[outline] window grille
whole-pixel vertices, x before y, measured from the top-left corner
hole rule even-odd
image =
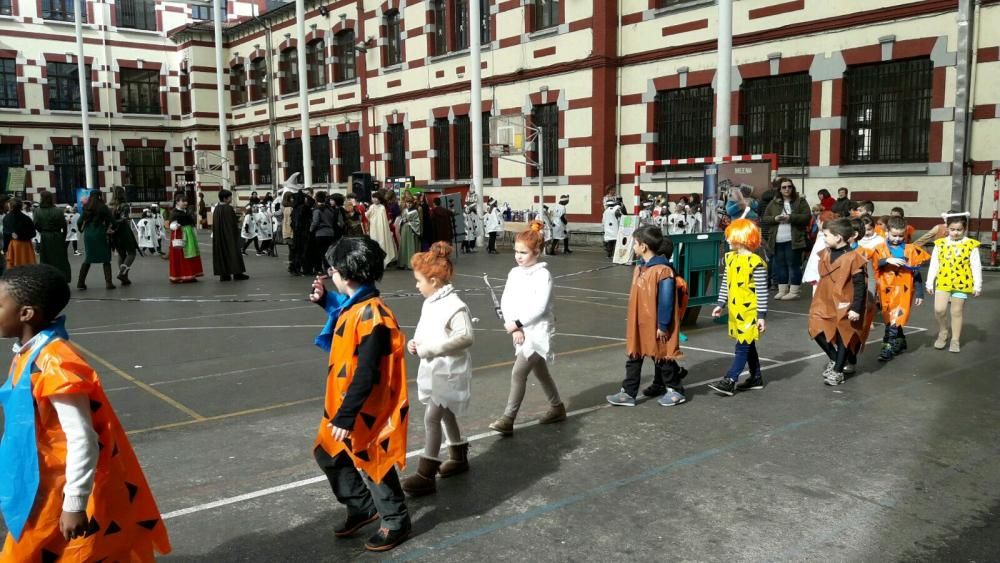
[[[802,73],[745,80],[741,86],[741,114],[740,121],[743,127],[743,153],[753,154],[774,153],[780,155],[780,162],[785,165],[801,165],[807,162],[809,153],[808,147],[810,131],[810,110],[812,86],[811,79],[807,73]]]

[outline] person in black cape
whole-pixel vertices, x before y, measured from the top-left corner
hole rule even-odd
[[[214,275],[220,276],[220,281],[241,280],[250,279],[245,273],[246,270],[239,243],[240,235],[240,226],[236,214],[231,205],[232,195],[231,191],[223,189],[219,193],[219,203],[215,206],[212,225],[213,237],[212,241],[213,249],[213,265]]]

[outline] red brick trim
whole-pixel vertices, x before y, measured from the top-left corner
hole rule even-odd
[[[919,192],[916,190],[901,190],[879,191],[859,191],[855,190],[851,195],[855,201],[874,201],[911,202],[915,202],[919,201]]]
[[[533,53],[533,57],[537,59],[548,56],[555,55],[557,51],[555,46],[551,46],[546,48],[535,50]]]
[[[663,27],[661,32],[664,37],[696,30],[708,28],[708,19],[702,19],[689,22]]]
[[[778,4],[750,10],[748,18],[750,20],[803,10],[805,6],[805,0],[793,0]]]
[[[977,57],[976,59],[978,63],[995,62],[1000,61],[1000,47],[985,47],[977,50]]]

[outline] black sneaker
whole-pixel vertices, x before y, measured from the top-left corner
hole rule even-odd
[[[892,360],[894,355],[893,348],[893,343],[887,342],[882,345],[881,351],[877,359],[880,361],[884,362]]]
[[[651,398],[654,397],[659,397],[666,393],[667,387],[660,385],[651,384],[642,391],[643,396]]]
[[[712,389],[721,394],[727,396],[733,396],[736,389],[736,385],[734,381],[727,378],[722,378],[720,381],[707,385]]]
[[[341,538],[351,536],[361,528],[378,520],[380,515],[376,512],[370,514],[363,514],[349,515],[343,524],[334,530],[335,537]]]
[[[907,349],[907,344],[905,339],[901,338],[896,338],[893,347],[893,354],[898,355]]]
[[[377,552],[381,552],[390,550],[401,544],[409,537],[410,531],[410,524],[406,523],[403,527],[397,530],[390,530],[386,528],[381,528],[365,542],[365,548],[370,551]]]
[[[736,386],[736,390],[738,391],[759,390],[764,388],[764,384],[762,376],[758,374],[757,376],[751,377]]]
[[[688,374],[688,370],[686,368],[680,367],[679,366],[678,377],[681,380],[685,379]]]

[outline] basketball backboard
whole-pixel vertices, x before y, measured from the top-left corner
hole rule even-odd
[[[510,115],[506,116],[490,116],[489,148],[491,157],[498,157],[524,154],[527,132],[525,116],[521,115]]]

